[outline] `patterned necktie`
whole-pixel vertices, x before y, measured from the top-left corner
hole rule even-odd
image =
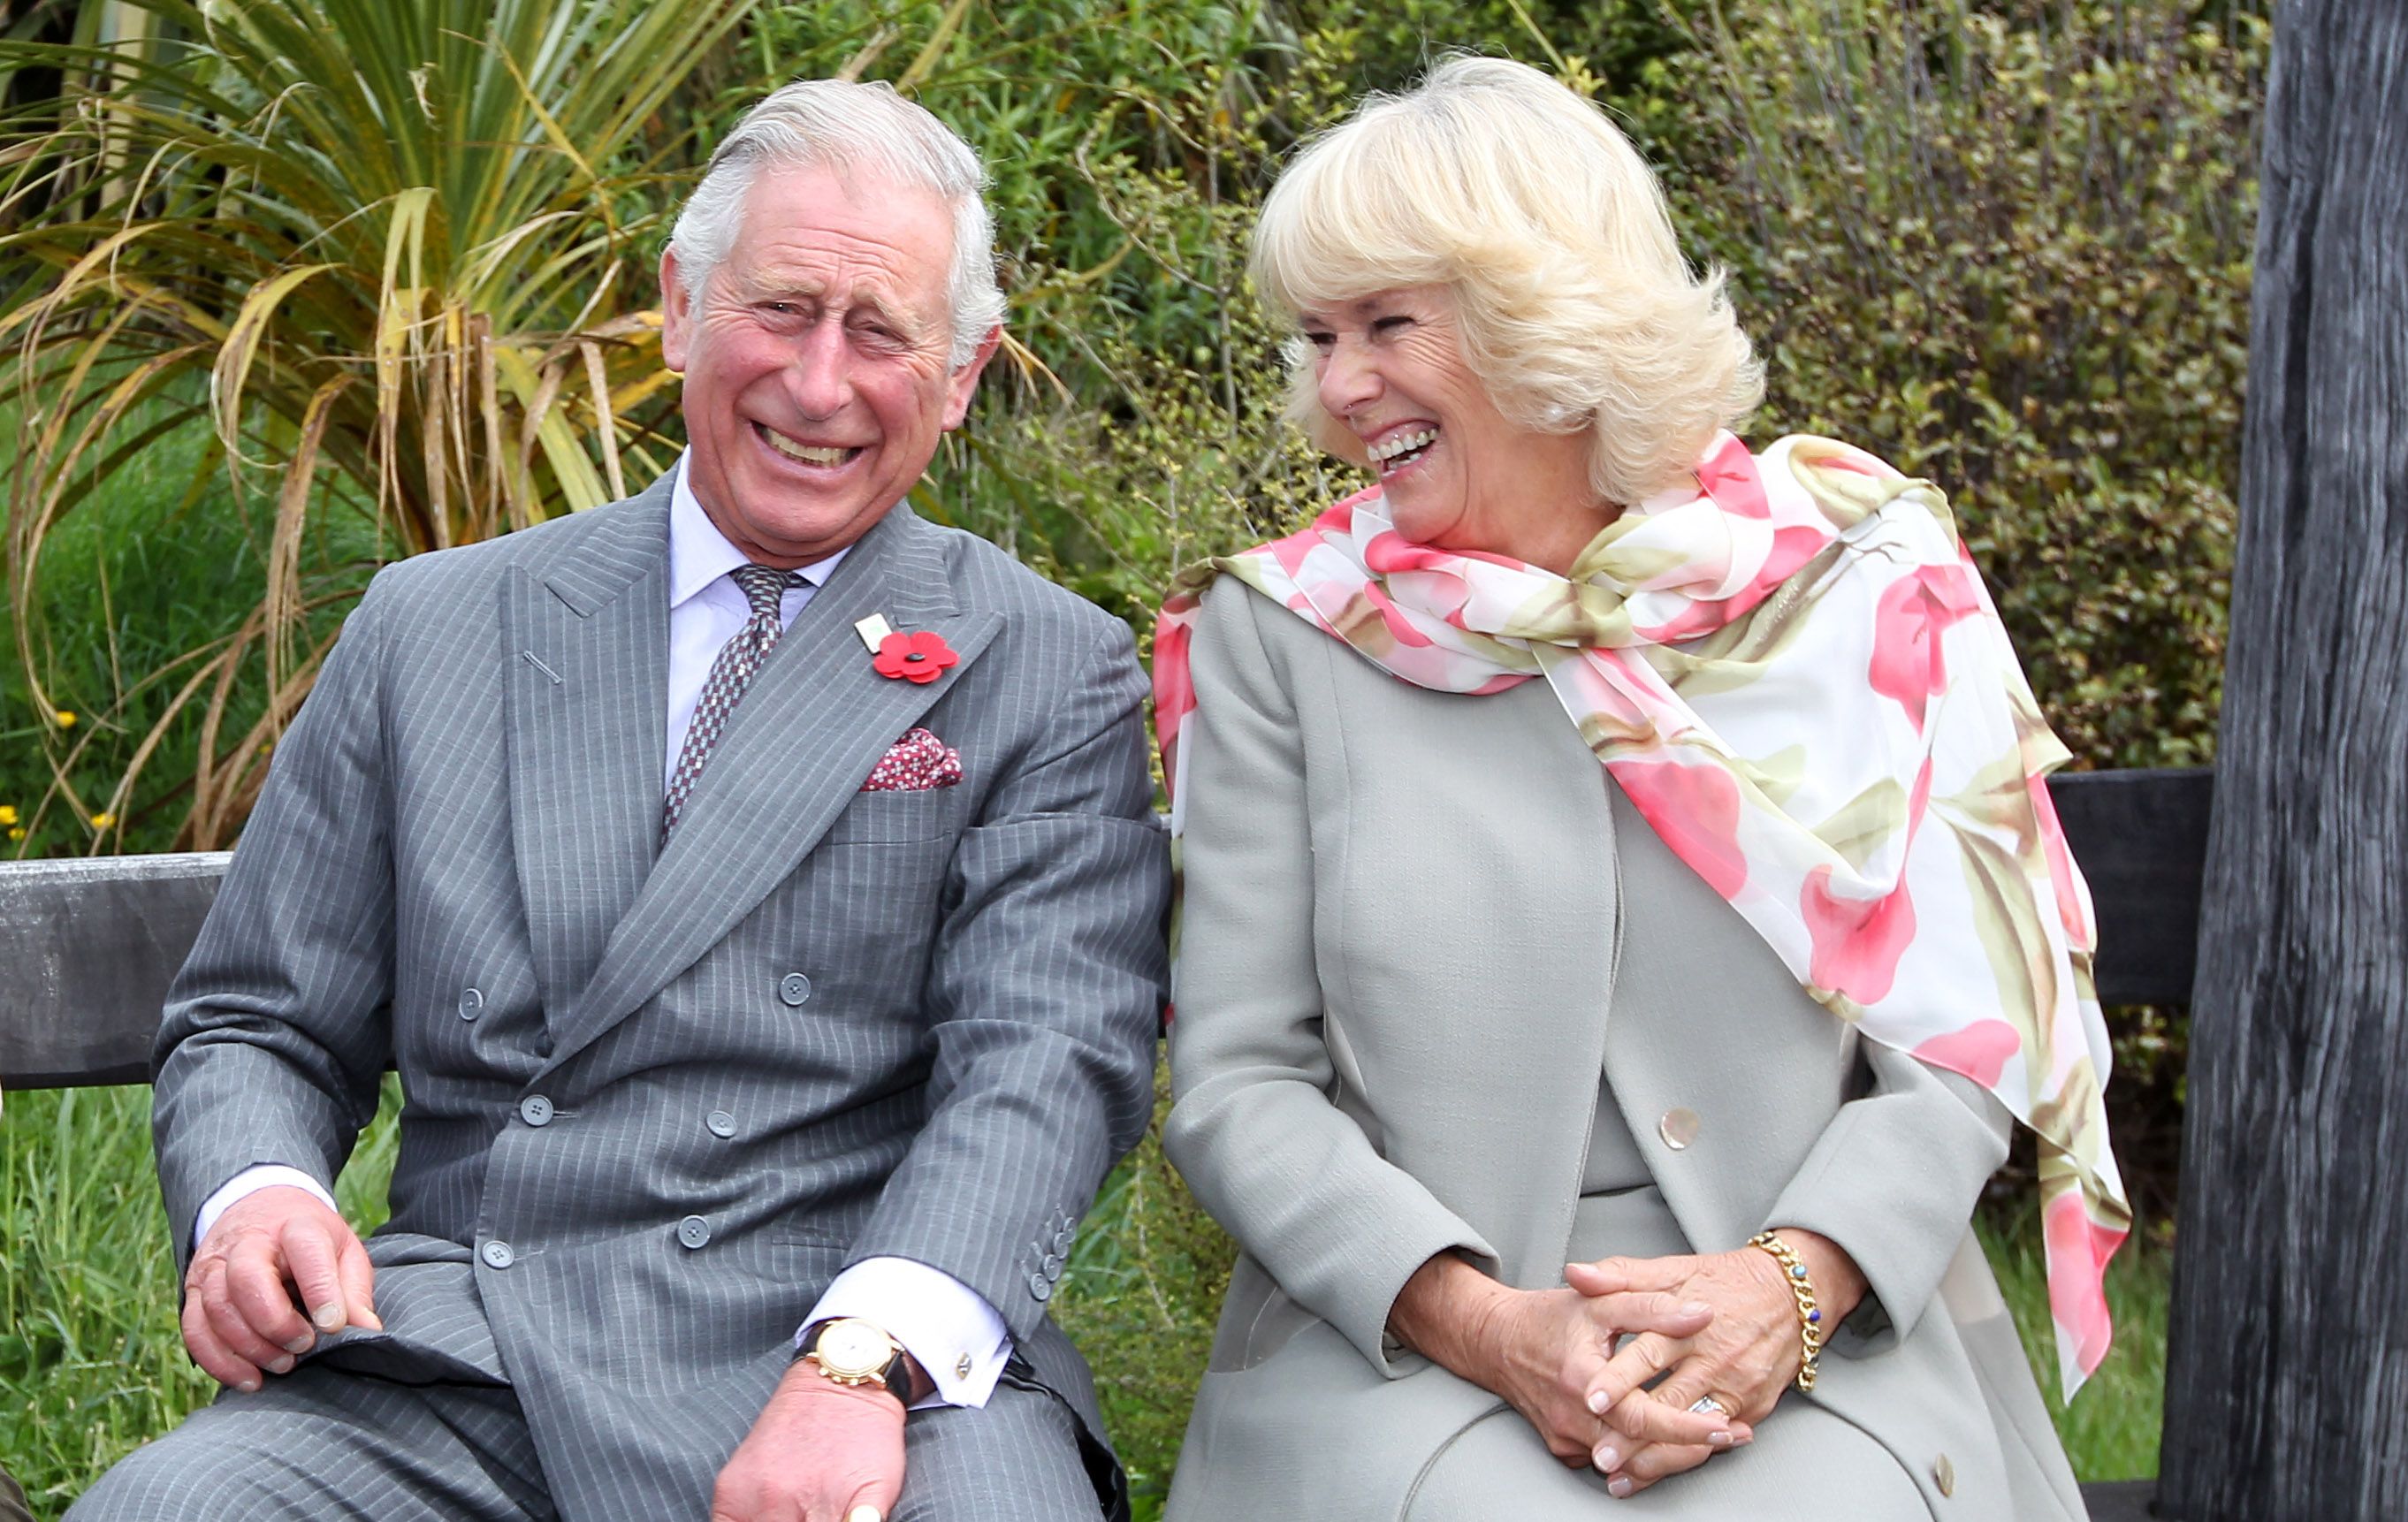
[[[805,582],[801,573],[749,563],[731,573],[744,592],[752,609],[752,618],[718,653],[702,690],[665,797],[663,815],[663,842],[675,829],[694,788],[724,727],[758,668],[777,644],[783,631],[779,613],[783,591]]]

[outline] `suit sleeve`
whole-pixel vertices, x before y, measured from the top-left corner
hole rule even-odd
[[[912,1259],[944,1271],[986,1299],[1019,1342],[1039,1328],[1075,1226],[1110,1167],[1136,1142],[1150,1119],[1156,1038],[1167,977],[1163,927],[1170,886],[1167,842],[1154,818],[1142,712],[1145,684],[1126,626],[1112,620],[1058,683],[1031,693],[1051,715],[1039,739],[989,794],[979,820],[958,840],[927,985],[935,1042],[927,1119],[850,1250],[850,1264],[882,1256]]]
[[[1414,1178],[1380,1156],[1360,1127],[1331,1101],[1337,1080],[1324,1033],[1323,1000],[1313,945],[1314,885],[1301,740],[1291,698],[1267,655],[1254,620],[1256,594],[1226,578],[1210,591],[1190,648],[1197,710],[1188,718],[1182,941],[1170,1048],[1175,1104],[1165,1129],[1165,1147],[1199,1200],[1297,1303],[1328,1320],[1384,1375],[1403,1374],[1385,1339],[1387,1316],[1407,1278],[1428,1257],[1454,1248],[1494,1262],[1494,1249]]]
[[[1842,1105],[1779,1197],[1764,1223],[1767,1228],[1792,1227],[1818,1232],[1844,1249],[1868,1279],[1868,1296],[1839,1328],[1831,1346],[1843,1355],[1879,1352],[1913,1329],[1928,1307],[1964,1237],[1983,1186],[2007,1156],[2012,1118],[1996,1098],[1965,1077],[1938,1070],[1906,1054],[1868,1041],[1860,1046],[1873,1081],[1867,1094]]]
[[[378,1103],[380,1078],[389,1060],[394,896],[380,703],[381,590],[373,584],[324,662],[311,694],[283,740],[210,912],[168,996],[154,1052],[154,1144],[179,1271],[194,1250],[190,1231],[205,1200],[238,1173],[261,1163],[294,1168],[329,1188]]]

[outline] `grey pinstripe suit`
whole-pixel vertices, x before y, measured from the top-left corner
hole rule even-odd
[[[369,1243],[384,1334],[349,1332],[257,1397],[228,1396],[187,1427],[222,1442],[161,1443],[94,1490],[78,1515],[185,1515],[191,1488],[230,1485],[225,1413],[306,1402],[314,1388],[375,1387],[374,1425],[434,1432],[438,1515],[481,1507],[577,1517],[702,1516],[713,1477],[786,1368],[795,1324],[843,1264],[883,1254],[932,1264],[984,1296],[1003,1315],[1024,1360],[988,1412],[913,1416],[904,1514],[924,1508],[942,1455],[1012,1422],[1073,1410],[1097,1486],[1117,1486],[1083,1362],[1044,1314],[1072,1223],[1147,1118],[1168,882],[1138,714],[1143,685],[1125,626],[972,538],[896,509],[862,539],[767,661],[731,722],[670,845],[661,848],[667,482],[626,502],[386,569],[352,617],[278,761],[209,921],[171,997],[158,1051],[156,1139],[169,1221],[188,1224],[208,1193],[251,1163],[287,1163],[331,1181],[394,1060],[408,1094],[389,1223]],[[961,664],[929,686],[878,678],[852,625],[869,613],[945,635]],[[963,754],[960,785],[914,794],[856,791],[888,745],[921,724]],[[340,1481],[293,1460],[280,1486],[296,1515]],[[415,1515],[397,1494],[341,1503],[372,1515]],[[463,1397],[430,1419],[415,1416],[429,1386]]]

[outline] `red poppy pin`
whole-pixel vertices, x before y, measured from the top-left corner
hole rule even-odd
[[[958,656],[939,633],[927,631],[888,633],[877,648],[872,666],[879,674],[889,679],[907,679],[919,684],[938,680],[944,669],[957,664]]]

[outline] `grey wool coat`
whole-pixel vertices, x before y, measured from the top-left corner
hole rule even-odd
[[[788,1367],[796,1325],[842,1266],[880,1254],[936,1266],[999,1311],[1025,1361],[1006,1377],[1052,1388],[1079,1413],[1098,1486],[1117,1486],[1084,1364],[1046,1314],[1063,1255],[1100,1178],[1146,1125],[1164,969],[1168,851],[1152,814],[1139,672],[1126,627],[973,538],[893,509],[799,614],[738,707],[670,843],[662,848],[668,481],[632,499],[383,570],[355,611],[284,743],[214,910],[172,993],[157,1050],[156,1150],[179,1255],[202,1199],[251,1164],[285,1163],[331,1182],[376,1106],[380,1071],[397,1065],[406,1097],[389,1220],[369,1242],[383,1333],[348,1332],[314,1357],[395,1381],[508,1385],[525,1412],[559,1515],[573,1518],[701,1516],[715,1475]],[[960,663],[929,685],[878,677],[853,625],[869,614],[944,636]],[[927,792],[860,792],[882,754],[916,725],[960,751],[962,782]]]
[[[2081,1500],[1968,1222],[1982,1185],[2005,1154],[2006,1113],[1974,1086],[1869,1042],[1809,998],[1744,922],[1656,838],[1610,783],[1543,682],[1476,697],[1416,689],[1230,577],[1210,589],[1190,649],[1197,705],[1185,768],[1184,906],[1170,1047],[1175,1098],[1165,1145],[1198,1198],[1242,1247],[1172,1492],[1172,1519],[1293,1515],[1340,1519],[1795,1516],[2025,1522],[2081,1517]],[[1837,1335],[1812,1397],[1789,1393],[1745,1447],[1619,1502],[1597,1475],[1561,1467],[1503,1402],[1385,1338],[1394,1296],[1419,1263],[1453,1248],[1519,1288],[1558,1287],[1563,1263],[1629,1244],[1580,1238],[1584,1168],[1608,1126],[1648,1182],[1612,1202],[1631,1220],[1663,1217],[1645,1252],[1732,1250],[1769,1224],[1818,1230],[1851,1252],[1871,1292]]]

